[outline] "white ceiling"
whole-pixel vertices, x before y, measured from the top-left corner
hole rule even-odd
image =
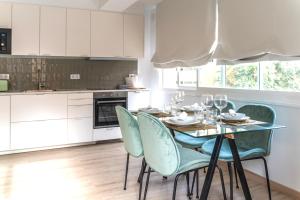
[[[163,0],[0,0],[0,2],[11,2],[28,3],[44,5],[48,5],[65,7],[78,8],[86,9],[99,10],[103,10],[120,12],[137,13],[143,13],[144,9],[144,7],[150,5],[154,5],[162,1]]]

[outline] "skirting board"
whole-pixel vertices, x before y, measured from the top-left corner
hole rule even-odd
[[[300,199],[300,192],[290,188],[281,184],[270,180],[271,188],[272,188],[283,193],[295,198],[296,199]],[[265,177],[263,177],[254,173],[250,171],[245,169],[246,175],[250,178],[257,181],[258,182],[264,184],[266,184],[266,180]]]

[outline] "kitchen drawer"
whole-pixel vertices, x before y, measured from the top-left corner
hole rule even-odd
[[[106,128],[94,129],[93,140],[96,141],[110,140],[115,139],[121,139],[122,137],[120,127],[114,127],[110,128]]]
[[[70,106],[85,105],[93,105],[93,99],[69,99],[68,101],[68,105]]]
[[[11,123],[11,150],[20,149],[44,147],[49,146],[67,144],[67,120],[51,120],[47,121],[25,122]]]
[[[69,143],[74,143],[89,142],[93,141],[93,118],[79,118],[77,119],[69,119],[68,122],[68,139]]]
[[[36,121],[47,120],[64,119],[68,118],[67,117],[67,94],[33,94],[31,95],[15,95],[11,96],[11,122]]]
[[[68,106],[68,116],[69,120],[71,118],[78,118],[93,117],[93,105],[85,105],[81,106]]]
[[[69,94],[68,96],[68,100],[73,99],[93,99],[93,93],[72,93],[74,94]]]

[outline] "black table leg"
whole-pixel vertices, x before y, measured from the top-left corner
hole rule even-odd
[[[228,138],[228,140],[233,157],[234,161],[234,163],[236,167],[240,180],[241,185],[243,190],[244,195],[246,200],[252,200],[252,199],[248,185],[245,175],[243,167],[241,163],[240,157],[238,153],[237,147],[234,139],[232,139]]]
[[[206,175],[206,176],[203,187],[201,193],[200,200],[207,200],[209,192],[213,178],[215,169],[218,161],[220,151],[224,137],[224,135],[218,135],[216,139],[216,140],[213,151],[211,157],[211,158]]]

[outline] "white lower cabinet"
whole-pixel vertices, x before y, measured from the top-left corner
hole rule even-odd
[[[68,139],[67,134],[67,119],[63,120],[53,120],[43,121],[23,122],[11,123],[11,149],[23,149],[32,148],[45,147],[49,146],[66,144]]]
[[[72,143],[89,142],[93,141],[93,118],[78,118],[76,119],[68,119],[68,143]]]
[[[110,128],[106,128],[94,129],[93,140],[96,141],[100,141],[109,140],[118,139],[122,138],[120,127],[114,127]]]
[[[1,96],[0,99],[0,151],[2,151],[9,150],[10,146],[10,97],[8,96]]]

